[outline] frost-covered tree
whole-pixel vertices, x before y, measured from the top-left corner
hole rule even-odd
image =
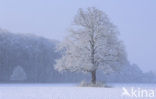
[[[14,70],[10,78],[10,80],[23,81],[27,79],[26,75],[22,67],[21,66],[17,66]]]
[[[73,26],[70,31],[70,35],[59,45],[58,50],[60,50],[64,53],[61,58],[56,61],[56,63],[55,68],[59,71],[68,70],[72,72],[78,71],[91,73],[92,77],[91,83],[95,84],[96,82],[96,74],[97,70],[101,70],[107,73],[118,70],[126,60],[126,56],[124,48],[122,43],[118,38],[118,34],[119,34],[115,27],[110,21],[105,13],[93,7],[85,10],[81,9],[79,9],[77,14],[75,17],[73,22]]]

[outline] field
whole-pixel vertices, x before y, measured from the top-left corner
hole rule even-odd
[[[0,99],[136,99],[156,99],[155,94],[155,92],[154,91],[154,96],[151,97],[149,96],[150,92],[148,91],[153,90],[155,91],[156,88],[155,85],[138,85],[134,84],[130,85],[113,85],[112,88],[104,88],[86,87],[77,87],[76,85],[72,84],[23,84],[13,84],[9,85],[5,84],[1,84],[0,87]],[[130,93],[131,92],[131,88],[135,88],[133,90],[135,89],[137,97],[135,96],[122,96],[123,91],[123,87],[127,89]],[[140,94],[142,90],[147,90],[147,93],[142,96],[138,94],[140,91]]]

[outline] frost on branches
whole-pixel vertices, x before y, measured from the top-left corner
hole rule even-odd
[[[98,69],[103,71],[103,72],[107,73],[118,70],[126,60],[126,55],[123,44],[122,43],[118,38],[118,31],[117,31],[115,26],[111,23],[106,14],[99,10],[95,8],[89,8],[86,10],[80,9],[74,19],[72,29],[70,30],[70,34],[59,46],[58,50],[63,52],[63,54],[61,58],[56,61],[56,63],[55,68],[59,71],[68,70],[72,72],[78,71],[91,73],[92,77],[92,83],[95,84],[96,82],[96,72]]]

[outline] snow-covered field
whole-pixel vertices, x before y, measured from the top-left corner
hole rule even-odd
[[[133,84],[129,85],[123,84],[125,85],[111,85],[114,87],[110,88],[102,88],[84,87],[77,87],[76,85],[72,84],[13,84],[9,85],[5,84],[1,84],[0,87],[0,99],[136,99],[134,98],[141,99],[156,99],[155,93],[156,91],[156,85],[146,85],[148,84],[142,85],[135,85]],[[129,93],[133,90],[137,96],[122,96],[123,90],[123,88],[126,88]],[[152,90],[154,91],[154,96],[150,97],[149,96],[151,95],[149,91]],[[143,90],[147,90],[147,93],[145,91],[144,96],[141,96],[142,89]],[[146,96],[147,95],[147,98]]]

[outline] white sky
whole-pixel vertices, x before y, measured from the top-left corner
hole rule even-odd
[[[128,55],[128,58],[131,63],[134,63],[139,65],[143,71],[147,71],[152,70],[156,72],[156,38],[156,0],[0,0],[0,27],[8,30],[12,32],[25,33],[31,33],[47,37],[58,40],[62,40],[67,34],[67,30],[71,23],[74,16],[79,8],[85,8],[93,6],[107,13],[113,23],[117,26],[119,30],[121,35],[121,39],[124,41]]]

